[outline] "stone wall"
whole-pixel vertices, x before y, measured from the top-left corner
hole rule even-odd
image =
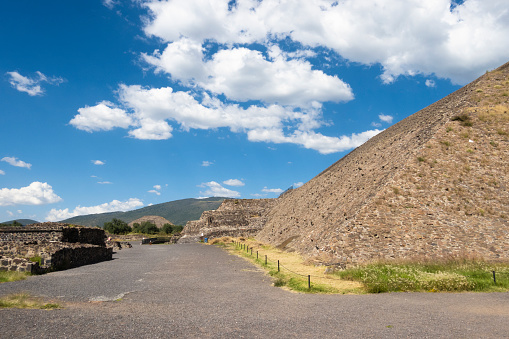
[[[217,210],[203,212],[200,220],[189,221],[182,232],[183,236],[178,243],[197,241],[201,236],[211,238],[226,236],[245,236],[247,237],[256,235],[264,226],[266,219],[266,215],[271,208],[277,203],[277,199],[227,199],[221,204]]]
[[[9,241],[18,242],[28,242],[32,243],[37,242],[56,242],[83,243],[104,246],[105,236],[104,230],[97,228],[82,227],[61,223],[42,223],[38,224],[34,224],[23,227],[0,227],[0,242],[5,242]]]
[[[82,227],[59,223],[42,223],[21,227],[6,227],[0,228],[0,270],[5,270],[36,273],[41,273],[53,270],[63,269],[85,265],[111,259],[113,250],[106,247],[104,229]],[[31,258],[40,261],[36,263],[29,260]]]

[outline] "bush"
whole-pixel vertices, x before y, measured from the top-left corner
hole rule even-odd
[[[159,228],[154,224],[149,221],[143,221],[140,226],[142,233],[147,234],[155,234],[159,232]]]
[[[171,234],[173,231],[173,225],[172,225],[168,223],[167,223],[163,225],[162,229],[163,233],[167,234]]]
[[[131,232],[132,228],[125,222],[119,219],[114,218],[111,222],[108,222],[104,223],[103,229],[108,232],[112,234],[127,234]]]

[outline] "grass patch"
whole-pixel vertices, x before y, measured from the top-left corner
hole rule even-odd
[[[13,271],[0,271],[0,283],[17,281],[26,279],[26,277],[30,274],[26,273]]]
[[[362,282],[365,286],[368,293],[397,292],[407,291],[430,292],[452,292],[469,291],[486,292],[509,291],[509,263],[499,263],[495,264],[482,261],[463,259],[461,260],[435,261],[396,263],[383,262],[373,263],[352,268],[335,273],[342,278]],[[492,270],[496,272],[497,284],[494,283]]]
[[[277,248],[258,242],[253,239],[245,239],[239,246],[240,239],[235,238],[230,242],[216,242],[229,252],[243,258],[262,268],[266,273],[272,277],[274,286],[297,292],[306,293],[339,294],[365,293],[361,283],[346,280],[326,274],[324,266],[317,266],[309,264],[305,264],[304,259],[298,254],[294,252],[286,252]],[[308,275],[311,275],[311,288],[308,288]],[[278,259],[280,262],[280,271],[278,271]],[[267,265],[265,262],[265,255],[267,255]]]
[[[60,308],[60,305],[53,303],[45,303],[39,298],[34,297],[26,293],[17,293],[0,298],[0,308],[12,308],[35,309],[56,309]]]

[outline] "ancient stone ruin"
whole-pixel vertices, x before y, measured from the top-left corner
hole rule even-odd
[[[0,227],[0,270],[16,271],[34,273],[43,273],[48,271],[65,269],[99,262],[112,259],[112,248],[106,248],[104,230],[98,228],[78,227],[73,225],[58,223],[41,223],[18,227]]]
[[[166,224],[174,225],[172,223],[163,217],[159,216],[155,216],[151,215],[152,216],[144,216],[135,220],[131,221],[128,225],[132,228],[135,223],[141,224],[144,222],[149,222],[156,225],[159,228],[161,228]]]
[[[378,260],[425,258],[476,257],[491,260],[509,260],[509,62],[494,71],[489,72],[470,84],[390,127],[344,157],[304,185],[272,200],[227,200],[215,211],[204,212],[200,220],[189,222],[184,230],[187,239],[193,239],[202,234],[208,238],[225,235],[256,235],[257,240],[333,263],[356,263]]]
[[[202,237],[211,238],[226,236],[253,236],[259,232],[265,224],[267,212],[276,205],[276,199],[226,199],[217,210],[207,211],[203,212],[200,220],[189,221],[184,228],[179,243],[195,242]]]

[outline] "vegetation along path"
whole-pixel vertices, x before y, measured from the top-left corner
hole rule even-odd
[[[129,249],[123,249],[114,255],[114,260],[49,274],[29,277],[27,280],[0,284],[0,296],[25,291],[62,305],[63,309],[49,310],[0,309],[0,333],[3,338],[95,337],[102,336],[110,338],[133,337],[147,338],[164,337],[266,338],[319,337],[323,338],[344,337],[506,337],[509,332],[509,293],[393,293],[370,295],[321,295],[292,293],[272,286],[271,279],[245,260],[230,254],[217,247],[194,244],[181,245],[136,245]]]

